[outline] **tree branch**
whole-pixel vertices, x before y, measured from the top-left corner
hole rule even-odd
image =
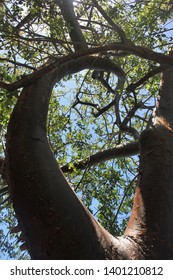
[[[96,117],[96,118],[103,114],[103,113],[107,111],[112,107],[115,105],[115,99],[107,105],[101,108],[101,109],[97,107],[95,108],[99,111],[96,113],[93,112],[94,117]]]
[[[0,58],[0,61],[7,62],[8,62],[15,65],[24,67],[35,71],[36,69],[36,68],[29,65],[23,64],[25,63],[18,62],[5,58]]]
[[[6,194],[7,194],[9,190],[8,187],[3,187],[5,188],[0,189],[0,197],[1,197]]]
[[[47,112],[49,105],[50,96],[54,85],[67,75],[71,75],[84,69],[112,71],[117,74],[124,76],[124,72],[118,66],[106,59],[90,56],[86,56],[73,60],[69,60],[53,69],[41,78],[31,86],[24,88],[19,98],[9,122],[6,139],[7,143],[7,158],[8,174],[10,174],[9,183],[13,205],[23,233],[25,242],[32,259],[113,259],[114,251],[116,252],[116,244],[121,242],[112,236],[94,220],[93,216],[88,212],[70,187],[67,181],[63,175],[51,150],[47,140],[46,134]],[[111,248],[107,251],[105,248]]]
[[[92,0],[92,1],[94,5],[101,14],[106,20],[113,28],[118,34],[122,42],[126,41],[127,40],[125,32],[116,24],[112,21],[112,20],[103,9],[98,3],[96,0]]]
[[[81,50],[83,49],[87,49],[88,47],[88,46],[82,32],[76,16],[74,11],[73,0],[69,0],[57,1],[55,0],[56,4],[57,3],[61,10],[61,12],[65,21],[67,25],[69,30],[69,34],[71,39],[73,43],[74,48],[76,52]]]
[[[166,64],[170,66],[173,66],[173,57],[159,53],[156,52],[145,47],[137,46],[129,42],[127,43],[126,41],[126,44],[122,43],[113,43],[108,45],[102,46],[97,47],[82,51],[77,52],[60,58],[55,58],[55,61],[45,66],[31,74],[27,75],[26,75],[19,80],[11,84],[6,83],[1,81],[0,83],[0,87],[1,87],[10,91],[32,84],[34,82],[45,74],[59,66],[70,61],[94,54],[103,53],[112,50],[116,51],[121,50],[129,52],[129,55],[133,54],[142,58],[150,60],[162,64],[160,65]]]
[[[28,23],[36,17],[36,14],[34,14],[30,12],[28,13],[30,14],[28,14],[19,22],[17,26],[15,26],[15,30],[18,31],[19,31],[21,27],[22,27],[26,24]]]
[[[7,198],[3,200],[0,204],[0,206],[4,205],[8,200],[9,202],[9,195]]]
[[[55,58],[54,62],[48,64],[44,66],[38,70],[30,74],[22,76],[19,80],[15,82],[10,84],[0,81],[0,87],[1,87],[8,90],[8,91],[12,91],[19,88],[33,84],[36,81],[44,75],[55,69],[59,69],[62,65],[64,68],[64,66],[68,67],[68,64],[74,62],[76,65],[83,60],[84,62],[84,70],[85,68],[85,64],[87,60],[91,62],[91,67],[93,64],[93,68],[95,63],[99,63],[100,65],[100,69],[98,66],[98,69],[105,71],[109,71],[118,76],[119,78],[124,80],[125,73],[124,72],[119,66],[115,64],[111,61],[109,59],[91,56],[86,56],[80,55],[79,58],[75,55],[77,54],[72,54],[72,55],[57,59]],[[74,57],[76,59],[70,59],[70,57]]]
[[[74,168],[67,164],[61,167],[61,170],[64,172],[71,173],[75,170],[73,169],[79,169],[81,170],[86,168],[97,164],[105,161],[121,157],[131,156],[135,155],[139,153],[139,145],[138,141],[130,143],[123,145],[119,145],[113,148],[101,151],[94,154],[89,157],[78,162],[74,163]]]
[[[138,87],[145,83],[148,79],[155,75],[159,73],[163,70],[163,66],[159,66],[161,67],[157,67],[152,70],[145,75],[138,81],[135,83],[131,84],[126,88],[127,92],[131,92],[130,91],[132,92]]]

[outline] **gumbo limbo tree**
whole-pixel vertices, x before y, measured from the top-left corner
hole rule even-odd
[[[172,1],[153,0],[149,1],[61,0],[30,1],[26,0],[2,0],[0,8],[1,53],[0,60],[1,89],[0,100],[1,155],[0,168],[2,177],[0,193],[1,205],[1,222],[9,222],[9,229],[14,236],[20,232],[21,248],[28,251],[32,259],[173,259],[173,73],[172,28],[171,22],[173,7]],[[13,244],[8,244],[1,228],[1,246],[14,256],[17,244],[13,236]]]

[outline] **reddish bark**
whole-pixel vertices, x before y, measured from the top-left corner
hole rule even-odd
[[[62,173],[50,149],[46,136],[46,120],[50,96],[54,83],[59,80],[66,74],[75,72],[85,68],[100,69],[105,66],[104,61],[90,57],[80,61],[73,62],[56,69],[37,81],[36,83],[23,89],[22,93],[14,109],[8,126],[7,139],[7,158],[9,182],[11,196],[16,214],[19,221],[19,225],[22,231],[26,245],[30,254],[33,259],[111,259],[115,257],[112,244],[120,243],[98,224],[75,195]],[[106,67],[111,67],[109,63]]]
[[[70,187],[62,173],[49,147],[46,136],[46,119],[50,96],[54,83],[65,75],[88,67],[93,69],[98,68],[102,70],[103,64],[97,60],[91,65],[91,58],[88,59],[74,62],[52,71],[33,84],[24,89],[15,107],[9,123],[7,135],[7,161],[10,191],[14,207],[26,245],[33,259],[173,259],[173,247],[172,243],[173,237],[173,191],[172,187],[173,175],[173,151],[172,116],[164,110],[171,110],[172,105],[168,104],[172,99],[170,88],[172,87],[173,76],[169,71],[170,78],[166,80],[165,87],[162,87],[160,94],[160,101],[157,108],[154,127],[142,133],[140,141],[141,157],[138,186],[136,190],[132,214],[128,225],[123,237],[115,238],[99,225],[78,199]],[[168,97],[166,91],[170,93],[170,100]]]
[[[147,248],[147,257],[150,259],[173,259],[173,189],[172,185],[173,179],[173,100],[173,68],[165,70],[162,77],[158,101],[154,115],[153,128],[147,130],[142,133],[140,142],[141,146],[141,155],[138,186],[136,190],[133,208],[131,217],[125,233],[125,235],[131,236],[143,246],[145,243],[145,248]]]

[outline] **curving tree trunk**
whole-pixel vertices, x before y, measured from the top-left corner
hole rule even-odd
[[[7,134],[7,155],[8,177],[12,201],[26,245],[32,259],[162,259],[173,259],[173,190],[172,186],[173,176],[173,132],[172,97],[173,70],[168,70],[164,73],[160,90],[160,96],[155,115],[155,121],[152,128],[143,132],[140,141],[140,150],[141,158],[138,185],[136,189],[132,214],[124,236],[115,238],[106,231],[93,217],[76,196],[66,180],[51,151],[46,136],[46,119],[51,92],[55,83],[65,76],[86,68],[101,70],[106,67],[118,75],[122,74],[116,65],[104,63],[104,59],[96,59],[92,57],[86,57],[64,64],[46,74],[32,85],[24,88],[11,116]]]
[[[51,92],[55,83],[59,81],[64,76],[86,68],[103,70],[106,66],[110,70],[117,73],[121,76],[120,69],[115,64],[106,63],[109,61],[102,59],[95,59],[95,57],[87,57],[70,62],[50,72],[45,75],[32,85],[24,88],[12,114],[8,127],[7,138],[7,156],[8,178],[11,196],[14,207],[25,242],[32,259],[114,259],[116,255],[113,249],[119,241],[112,236],[95,221],[93,217],[78,199],[66,180],[57,163],[49,146],[46,136],[46,121],[48,108]]]
[[[145,47],[135,45],[127,39],[123,30],[113,22],[96,0],[91,1],[120,38],[121,42],[111,43],[105,46],[99,45],[94,48],[88,49],[88,45],[83,35],[75,13],[72,0],[55,0],[69,29],[69,33],[75,53],[56,59],[51,63],[11,84],[1,81],[0,86],[8,90],[12,90],[24,86],[21,94],[11,116],[7,133],[7,155],[6,162],[8,173],[8,182],[11,197],[24,241],[32,259],[71,259],[75,260],[80,259],[173,259],[173,148],[173,68],[164,71],[152,128],[142,132],[139,142],[132,146],[135,151],[140,147],[140,163],[138,181],[135,193],[133,207],[130,219],[126,229],[122,237],[114,237],[99,224],[76,196],[64,176],[50,148],[46,135],[46,122],[50,96],[55,83],[60,81],[64,76],[78,72],[84,69],[91,69],[96,70],[95,74],[104,71],[113,72],[118,78],[118,86],[124,85],[125,75],[121,68],[107,59],[96,56],[111,51],[121,51],[131,54],[159,63],[161,66],[152,71],[139,81],[139,85],[154,74],[173,65],[173,58],[153,51]],[[29,15],[15,28],[19,29],[33,15]],[[94,155],[90,160],[96,163],[101,153]],[[125,154],[133,152],[131,148],[126,147]],[[115,151],[117,155],[122,152],[121,148]],[[111,158],[110,151],[104,156]],[[83,162],[76,166],[82,166]],[[69,168],[65,165],[64,170]],[[0,160],[0,171],[2,165]]]

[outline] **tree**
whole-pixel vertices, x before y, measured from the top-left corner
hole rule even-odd
[[[92,0],[88,1],[56,0],[39,1],[17,0],[10,1],[4,0],[1,7],[1,78],[1,132],[6,138],[5,158],[1,160],[1,172],[4,182],[1,189],[2,206],[7,207],[7,188],[19,224],[11,232],[22,231],[23,248],[26,247],[32,259],[173,259],[173,228],[172,224],[173,202],[172,186],[173,168],[173,118],[172,114],[173,58],[171,49],[172,33],[169,23],[173,8],[171,1],[100,1]],[[73,78],[72,97],[64,91],[65,84]],[[94,207],[93,198],[99,204],[96,219],[91,213]],[[74,192],[82,195],[91,212],[84,205]],[[134,188],[135,190],[132,212],[130,210]],[[67,96],[71,99],[65,102],[63,96]],[[72,190],[68,180],[75,186]],[[63,172],[68,174],[67,182]],[[125,225],[129,214],[131,219]],[[161,71],[162,75],[160,87],[159,83]],[[139,168],[137,158],[140,154]],[[5,127],[8,122],[7,133]],[[152,111],[155,106],[152,118]]]

